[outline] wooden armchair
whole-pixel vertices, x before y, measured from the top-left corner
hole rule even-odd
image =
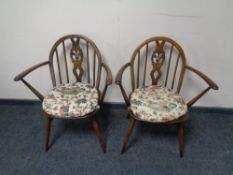
[[[133,53],[130,62],[125,64],[119,71],[116,78],[116,82],[119,86],[125,102],[128,107],[128,112],[131,118],[121,153],[125,152],[131,133],[137,121],[144,122],[170,124],[177,124],[178,128],[178,136],[180,156],[181,158],[183,156],[184,144],[184,133],[183,124],[188,118],[188,109],[208,91],[211,89],[217,90],[218,86],[214,82],[201,72],[187,65],[184,53],[180,45],[170,38],[164,37],[153,37],[148,39],[138,46]],[[207,83],[207,88],[205,89],[196,96],[186,103],[179,94],[182,87],[184,76],[186,71],[191,71],[202,79]],[[123,74],[126,69],[130,69],[131,89],[131,93],[127,94],[122,82]],[[151,79],[147,78],[149,73]]]
[[[45,150],[49,150],[49,138],[52,119],[56,118],[63,119],[81,119],[89,117],[92,117],[92,126],[101,145],[103,152],[106,152],[106,146],[100,134],[99,127],[95,118],[95,114],[101,109],[108,86],[112,84],[112,74],[107,65],[102,62],[102,58],[99,50],[93,41],[82,35],[68,35],[59,39],[53,46],[50,52],[48,61],[46,61],[31,67],[18,75],[14,78],[15,82],[20,80],[39,98],[42,103],[43,111],[45,112],[47,120],[46,127]],[[42,95],[39,91],[25,80],[26,75],[43,66],[49,66],[53,89],[46,96]]]

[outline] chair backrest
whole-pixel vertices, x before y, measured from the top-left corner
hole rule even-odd
[[[149,85],[159,85],[164,86],[177,92],[179,92],[181,88],[183,80],[186,63],[186,59],[183,50],[180,45],[170,38],[164,37],[158,36],[160,37],[153,37],[148,39],[138,46],[133,53],[131,60],[131,79],[132,91],[136,88],[143,87]]]
[[[102,61],[101,55],[99,50],[93,41],[86,37],[81,35],[67,35],[57,40],[57,41],[53,46],[50,52],[49,56],[50,66],[50,70],[53,86],[57,86],[57,85],[65,83],[80,82],[86,82],[91,84],[98,89],[99,89],[101,75]]]

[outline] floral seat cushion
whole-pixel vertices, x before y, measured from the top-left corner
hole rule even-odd
[[[130,108],[135,116],[139,119],[144,121],[155,122],[165,122],[173,120],[178,118],[182,116],[187,113],[187,106],[180,95],[177,93],[175,93],[168,89],[164,87],[156,86],[152,85],[144,88],[140,88],[135,90],[131,95],[130,102],[131,105]]]
[[[97,90],[90,85],[91,84],[76,82],[78,83],[68,84],[63,84],[53,88],[49,93],[46,97],[45,95],[42,105],[43,109],[46,113],[55,117],[82,117],[89,113],[93,112],[99,108],[98,101],[98,94]]]

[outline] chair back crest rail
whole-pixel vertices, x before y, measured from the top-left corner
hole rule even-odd
[[[82,82],[86,82],[91,84],[98,89],[99,89],[101,78],[102,60],[100,52],[95,44],[91,40],[84,36],[80,35],[68,35],[59,39],[53,46],[50,52],[49,56],[50,66],[50,70],[53,86],[57,86],[57,85],[65,83]]]
[[[186,59],[183,51],[180,45],[173,40],[169,38],[165,37],[152,37],[144,42],[135,49],[131,58],[131,67],[130,65],[131,78],[132,92],[136,88],[143,87],[149,85],[159,85],[167,87],[177,92],[179,92],[181,88],[183,80],[185,69],[186,63]],[[147,79],[148,76],[151,79]]]

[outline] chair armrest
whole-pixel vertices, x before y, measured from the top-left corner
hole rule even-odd
[[[195,73],[205,81],[212,89],[216,90],[220,89],[219,88],[216,83],[211,80],[211,79],[201,72],[196,69],[192,67],[187,65],[186,68],[187,69],[190,71]]]
[[[18,81],[23,79],[26,75],[38,68],[48,64],[51,63],[49,61],[45,61],[45,62],[40,63],[33,66],[29,68],[17,75],[14,79],[14,81]]]
[[[29,83],[24,79],[25,76],[36,69],[43,66],[48,64],[50,63],[49,61],[45,61],[45,62],[40,63],[33,66],[27,69],[21,73],[17,75],[14,79],[14,81],[18,81],[20,80],[36,95],[42,102],[44,98],[44,96],[42,94]]]
[[[112,84],[112,74],[110,69],[106,64],[102,63],[102,65],[106,72],[106,80],[105,85],[100,98],[99,103],[102,104],[104,100],[104,99],[108,86]]]
[[[106,72],[106,83],[107,85],[111,85],[112,83],[112,73],[109,67],[104,63],[102,63],[102,65]]]
[[[121,84],[122,80],[122,76],[126,68],[130,66],[131,64],[131,62],[130,62],[128,63],[127,63],[122,67],[121,68],[118,72],[116,78],[115,83],[119,85]]]
[[[123,96],[125,102],[128,107],[130,104],[129,98],[125,91],[125,90],[122,84],[122,76],[124,72],[126,69],[127,68],[130,66],[131,66],[131,62],[127,63],[122,67],[121,68],[118,72],[116,78],[115,82],[118,86],[119,85],[121,92]]]
[[[189,109],[194,103],[195,103],[205,94],[211,89],[218,90],[218,86],[209,78],[204,74],[201,72],[197,70],[192,67],[188,66],[185,67],[190,71],[193,72],[203,79],[209,86],[194,97],[189,101],[188,101],[187,105]]]

